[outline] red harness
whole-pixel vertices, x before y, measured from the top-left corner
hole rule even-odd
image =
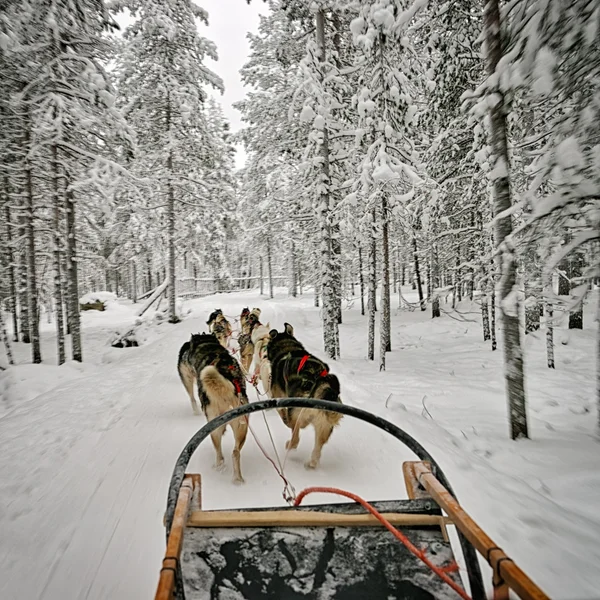
[[[238,380],[239,379],[234,378],[232,381],[236,391],[236,394],[241,394],[242,390],[241,386]],[[233,370],[235,369],[235,365],[230,365],[228,369]]]
[[[297,370],[297,374],[301,373],[300,372],[304,367],[306,363],[310,357],[310,355],[306,354],[301,359]],[[329,373],[327,369],[323,369],[319,375],[320,377],[324,377],[328,375]]]

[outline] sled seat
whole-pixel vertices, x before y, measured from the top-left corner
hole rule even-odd
[[[185,599],[190,600],[268,599],[293,600],[300,599],[363,600],[369,598],[430,600],[456,599],[456,593],[401,543],[390,543],[390,533],[371,515],[355,503],[325,504],[291,508],[256,508],[241,510],[202,510],[200,506],[200,477],[188,475],[185,481],[191,488],[188,514],[183,531],[180,559]],[[422,549],[435,566],[452,567],[454,558],[445,529],[447,521],[434,501],[422,499],[373,502],[374,507],[404,533],[416,547]],[[449,574],[459,583],[457,573],[451,570]]]

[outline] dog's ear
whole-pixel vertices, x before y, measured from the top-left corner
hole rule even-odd
[[[272,329],[271,331],[270,329],[269,335],[271,339],[275,338],[277,336],[278,332],[276,329]]]
[[[288,323],[284,323],[285,331],[286,334],[293,336],[294,334],[294,330],[292,326]]]

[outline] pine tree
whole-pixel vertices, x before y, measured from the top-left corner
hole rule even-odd
[[[161,206],[159,214],[166,227],[169,320],[174,323],[179,320],[176,304],[176,232],[182,203],[194,204],[194,199],[206,197],[206,189],[202,182],[210,166],[211,150],[204,106],[206,95],[204,84],[222,90],[222,81],[203,64],[206,57],[216,58],[215,46],[198,34],[195,18],[207,22],[207,13],[190,0],[129,0],[123,3],[138,20],[126,30],[124,37],[126,41],[118,62],[120,103],[127,106],[128,118],[133,125],[140,148],[133,169],[144,176],[152,176],[159,186],[152,198],[153,204]]]

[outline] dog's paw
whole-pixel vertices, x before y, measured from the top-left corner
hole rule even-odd
[[[245,483],[245,480],[241,476],[239,477],[234,477],[232,480],[233,484],[236,485],[241,485]]]
[[[285,444],[285,449],[288,450],[293,450],[297,449],[297,444],[293,445],[291,440],[287,440]]]
[[[313,470],[319,467],[319,463],[311,460],[306,462],[305,463],[304,465],[306,469]]]
[[[216,462],[213,466],[213,469],[218,470],[216,471],[222,472],[225,470],[226,466],[226,464],[224,460],[220,462]]]

